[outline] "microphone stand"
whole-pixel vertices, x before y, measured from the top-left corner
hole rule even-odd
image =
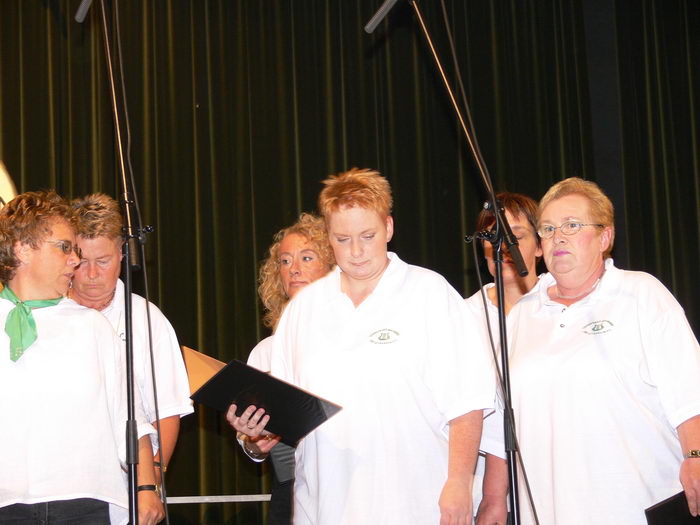
[[[137,219],[138,214],[131,185],[127,176],[127,172],[122,133],[122,118],[119,110],[110,42],[110,35],[104,0],[99,0],[105,53],[110,91],[110,100],[114,121],[121,192],[119,199],[125,223],[124,228],[125,238],[122,276],[125,288],[125,328],[127,404],[126,441],[126,459],[128,480],[129,524],[138,525],[137,469],[138,461],[138,434],[135,416],[132,315],[132,266],[138,267],[138,243],[143,237],[143,232]],[[82,0],[75,18],[78,22],[82,22],[90,6],[91,0]]]
[[[506,321],[505,323],[504,290],[502,275],[502,250],[505,243],[520,276],[526,276],[528,272],[521,255],[517,241],[506,218],[503,210],[497,201],[489,172],[482,157],[473,132],[468,129],[428,30],[416,0],[407,0],[414,10],[423,34],[429,47],[436,67],[447,90],[449,98],[464,134],[486,190],[489,195],[490,204],[496,220],[496,228],[490,241],[494,247],[494,259],[496,270],[495,282],[498,299],[499,325],[501,347],[501,362],[503,383],[504,421],[505,440],[509,475],[509,500],[510,506],[509,521],[516,525],[520,525],[520,512],[518,498],[516,452],[509,376]],[[392,8],[396,0],[386,0],[365,27],[366,32],[371,33]]]

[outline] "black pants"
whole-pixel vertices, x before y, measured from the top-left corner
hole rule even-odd
[[[46,502],[33,504],[15,504],[0,508],[0,523],[4,525],[110,525],[109,508],[108,503],[98,500],[86,498],[78,499]]]
[[[274,475],[271,493],[271,499],[269,507],[268,525],[290,525],[292,517],[293,487],[294,481],[293,479],[280,483]]]

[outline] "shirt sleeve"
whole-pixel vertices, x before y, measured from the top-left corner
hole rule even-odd
[[[493,455],[506,460],[504,436],[504,415],[502,407],[497,406],[495,410],[485,417],[483,422],[482,435],[479,450],[484,453]]]
[[[655,279],[655,291],[638,307],[646,309],[639,318],[645,320],[640,327],[643,339],[643,348],[647,361],[651,382],[657,387],[660,400],[669,421],[675,428],[688,419],[700,413],[700,348],[682,308],[671,294]]]
[[[446,281],[433,287],[429,293],[431,297],[427,298],[425,310],[429,342],[426,376],[437,405],[448,421],[474,410],[493,408],[495,393],[494,371],[489,359],[483,336],[483,330],[476,322],[462,298]]]
[[[193,412],[193,405],[190,399],[189,385],[181,350],[174,329],[167,319],[157,307],[151,303],[150,307],[151,327],[158,401],[158,416],[161,420],[176,415],[181,417]],[[144,364],[142,373],[143,377],[139,378],[139,383],[144,404],[145,416],[148,422],[154,423],[156,419],[155,402],[153,391],[153,384],[149,346],[148,323],[145,308],[145,300],[141,310],[143,316],[134,326],[138,325],[143,332],[138,339],[144,346],[141,350],[143,354]]]

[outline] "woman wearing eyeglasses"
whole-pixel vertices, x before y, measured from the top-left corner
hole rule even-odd
[[[700,349],[680,305],[660,282],[647,273],[618,270],[610,257],[615,233],[612,203],[595,183],[572,177],[553,186],[541,200],[538,212],[539,233],[548,274],[514,307],[509,315],[512,393],[519,442],[540,524],[605,524],[628,525],[645,523],[644,509],[685,489],[692,514],[697,514],[700,479]],[[520,495],[522,523],[534,523],[521,475]]]
[[[121,343],[106,319],[96,311],[82,307],[65,297],[72,278],[80,262],[73,215],[66,201],[54,192],[25,192],[9,202],[0,212],[0,276],[3,286],[0,298],[0,523],[69,523],[77,525],[105,525],[127,523],[128,502],[121,461],[125,455],[126,395],[124,388]],[[139,452],[146,451],[138,470],[138,485],[149,487],[154,484],[150,436],[154,431],[137,412],[139,419]],[[162,504],[157,498],[148,513],[140,515],[140,524],[156,524],[163,516]]]

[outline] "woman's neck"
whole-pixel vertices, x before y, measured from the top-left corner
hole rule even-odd
[[[506,316],[512,308],[520,299],[524,295],[534,287],[538,280],[537,276],[534,272],[530,272],[528,276],[504,283],[504,304]],[[496,285],[488,289],[488,296],[491,302],[496,306],[498,306],[497,294]]]
[[[100,298],[93,299],[79,295],[73,287],[68,292],[68,297],[83,306],[101,311],[111,304],[115,296],[116,288],[111,292]]]
[[[381,272],[369,279],[358,280],[351,277],[346,272],[341,272],[341,291],[347,295],[351,300],[356,308],[372,293],[380,281],[382,276],[391,261],[387,258],[386,263]]]
[[[571,283],[564,277],[558,278],[555,276],[556,283],[548,289],[549,298],[555,301],[568,306],[581,300],[594,291],[598,285],[605,271],[605,265],[603,260],[601,259],[600,263],[584,280],[577,283]]]
[[[61,296],[61,293],[43,288],[40,288],[23,279],[15,277],[6,284],[20,301],[41,300],[55,299]]]

